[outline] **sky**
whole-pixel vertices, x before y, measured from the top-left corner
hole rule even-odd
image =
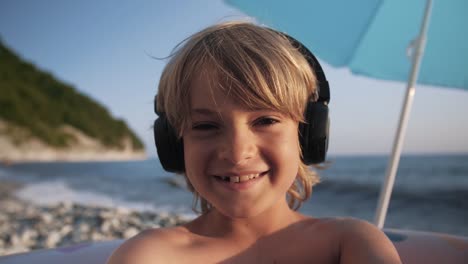
[[[152,128],[153,121],[156,117],[153,111],[153,100],[161,73],[167,61],[155,59],[168,56],[176,45],[190,35],[210,25],[229,20],[249,19],[246,15],[218,0],[175,0],[95,1],[49,0],[45,1],[23,0],[1,0],[0,5],[0,39],[23,58],[79,90],[105,106],[114,117],[124,119],[143,141],[150,157],[156,157]],[[390,154],[398,123],[406,87],[404,83],[384,81],[353,75],[345,68],[338,69],[321,62],[330,84],[331,94],[330,110],[331,126],[329,155],[356,154]],[[403,153],[468,153],[468,91],[418,85],[403,146]]]

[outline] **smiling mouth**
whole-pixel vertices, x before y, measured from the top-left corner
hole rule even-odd
[[[249,181],[257,178],[267,173],[268,172],[262,172],[264,173],[252,174],[245,175],[239,176],[214,176],[217,180],[222,181],[234,183],[240,183]]]

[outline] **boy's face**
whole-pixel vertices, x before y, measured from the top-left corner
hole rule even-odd
[[[243,107],[221,92],[215,89],[211,90],[207,82],[199,78],[191,88],[191,119],[183,135],[186,174],[196,191],[219,211],[228,217],[245,217],[254,216],[268,209],[272,209],[276,206],[284,206],[286,202],[285,195],[296,177],[300,162],[298,136],[298,123],[287,116],[271,110],[250,110]]]

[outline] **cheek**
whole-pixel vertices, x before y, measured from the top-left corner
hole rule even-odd
[[[298,132],[295,126],[289,126],[281,135],[276,141],[277,142],[281,152],[283,153],[284,158],[288,159],[288,160],[292,161],[300,159],[300,146]]]
[[[294,182],[297,177],[301,161],[300,154],[300,147],[297,139],[289,144],[289,147],[285,148],[284,152],[283,161],[284,161],[283,166],[284,170],[282,171],[284,187],[284,191],[288,190]]]
[[[199,142],[188,139],[184,139],[184,159],[186,171],[186,174],[193,186],[198,184],[196,182],[199,177],[203,176],[206,169],[204,166],[207,164],[211,157],[212,150],[210,149],[209,145],[203,144]]]
[[[286,147],[283,148],[282,153],[283,165],[287,173],[294,179],[296,176],[299,168],[300,162],[300,151],[299,144],[297,140],[296,140],[289,142]]]
[[[269,158],[275,166],[282,179],[289,181],[293,181],[297,174],[300,163],[300,150],[298,137],[297,130],[291,128],[283,132],[274,139],[275,144],[271,144],[271,142],[265,146],[269,149]]]
[[[199,140],[197,140],[190,136],[185,136],[183,137],[184,149],[184,156],[185,162],[186,164],[190,164],[194,163],[193,161],[199,158],[202,158],[202,153],[207,149],[203,147],[205,143]]]

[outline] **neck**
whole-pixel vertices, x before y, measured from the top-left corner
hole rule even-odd
[[[236,218],[224,215],[215,208],[195,220],[190,228],[192,232],[205,236],[225,238],[234,241],[255,241],[262,237],[266,236],[284,228],[305,218],[304,216],[290,209],[285,200],[278,203],[274,206],[256,215],[250,217]]]

